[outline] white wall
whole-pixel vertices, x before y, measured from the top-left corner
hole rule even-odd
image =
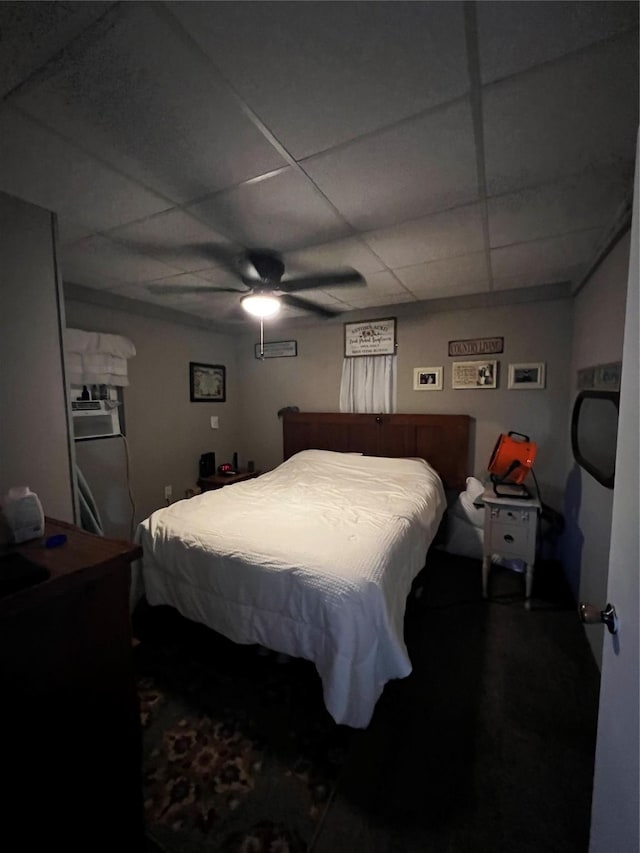
[[[606,598],[613,492],[601,485],[590,475],[575,463],[570,454],[570,468],[566,483],[565,508],[567,527],[564,543],[563,561],[576,598],[604,608]],[[615,248],[576,297],[574,305],[574,322],[569,401],[572,408],[576,395],[576,373],[580,368],[622,360],[622,353],[630,239],[628,234]],[[602,629],[594,625],[587,630],[587,636],[599,665],[601,660]]]
[[[67,404],[64,391],[63,368],[59,338],[60,322],[58,285],[55,266],[52,213],[17,199],[0,193],[0,263],[1,285],[0,340],[0,494],[4,495],[10,486],[27,485],[40,497],[46,516],[73,522],[70,454],[67,427]]]
[[[184,497],[185,490],[196,487],[199,457],[203,452],[214,451],[219,462],[229,460],[239,441],[239,373],[236,365],[235,344],[232,336],[213,333],[200,328],[68,299],[66,305],[68,327],[125,335],[134,343],[138,354],[129,361],[129,387],[124,389],[124,408],[131,463],[131,479],[136,506],[135,521],[139,521],[164,504],[164,485],[172,485],[174,501]],[[122,479],[124,460],[120,438],[90,443],[95,447],[79,447],[79,457],[89,470],[83,471],[89,480],[91,471],[115,472],[116,476],[110,491],[96,490],[110,535],[128,535],[129,511]],[[189,361],[224,365],[226,369],[226,403],[190,403],[189,378]],[[210,428],[210,415],[219,416],[220,427],[216,432]]]
[[[475,419],[471,473],[485,477],[491,451],[500,432],[512,430],[527,433],[540,445],[535,469],[547,503],[561,506],[566,466],[565,437],[568,433],[567,397],[569,393],[567,367],[571,350],[571,300],[560,299],[552,301],[421,314],[398,318],[398,412],[466,413]],[[282,461],[282,428],[276,412],[285,405],[295,405],[305,411],[338,411],[340,381],[343,358],[343,323],[332,321],[324,325],[280,327],[272,323],[265,331],[266,340],[297,339],[298,357],[255,360],[253,348],[257,333],[242,338],[239,345],[239,361],[242,377],[242,415],[245,457],[254,458],[259,467],[272,467]],[[448,340],[502,335],[505,340],[504,353],[496,357],[501,364],[498,390],[451,390],[451,364],[455,359],[448,357]],[[548,386],[543,390],[507,390],[508,362],[546,362]],[[444,366],[444,391],[413,392],[413,367]],[[372,311],[371,318],[384,315]]]

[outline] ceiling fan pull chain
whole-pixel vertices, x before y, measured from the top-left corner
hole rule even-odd
[[[262,317],[260,317],[260,359],[264,359],[264,322]]]

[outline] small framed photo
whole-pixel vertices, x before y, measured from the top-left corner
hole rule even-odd
[[[439,367],[422,367],[414,368],[413,377],[413,390],[418,391],[443,390],[443,369],[440,365]]]
[[[497,388],[498,361],[494,360],[482,360],[478,361],[452,362],[452,389],[493,389]]]
[[[226,387],[225,366],[190,362],[189,366],[190,386],[190,402],[226,402]]]
[[[545,363],[521,363],[519,364],[509,364],[508,371],[508,389],[543,389],[545,386]]]

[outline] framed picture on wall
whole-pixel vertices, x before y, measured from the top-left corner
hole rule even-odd
[[[519,364],[509,364],[508,373],[508,389],[543,389],[545,386],[545,363],[521,363]]]
[[[497,388],[497,382],[498,362],[495,360],[482,360],[478,361],[452,362],[452,389],[493,389]]]
[[[190,362],[189,366],[190,388],[190,402],[226,402],[226,385],[225,366]]]
[[[422,367],[414,368],[413,379],[413,390],[418,391],[443,390],[443,369],[440,365],[439,367]]]

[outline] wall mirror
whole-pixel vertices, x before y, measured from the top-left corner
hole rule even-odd
[[[614,485],[619,407],[619,392],[587,390],[579,393],[574,404],[571,426],[571,439],[573,455],[577,463],[606,488],[613,489]]]

